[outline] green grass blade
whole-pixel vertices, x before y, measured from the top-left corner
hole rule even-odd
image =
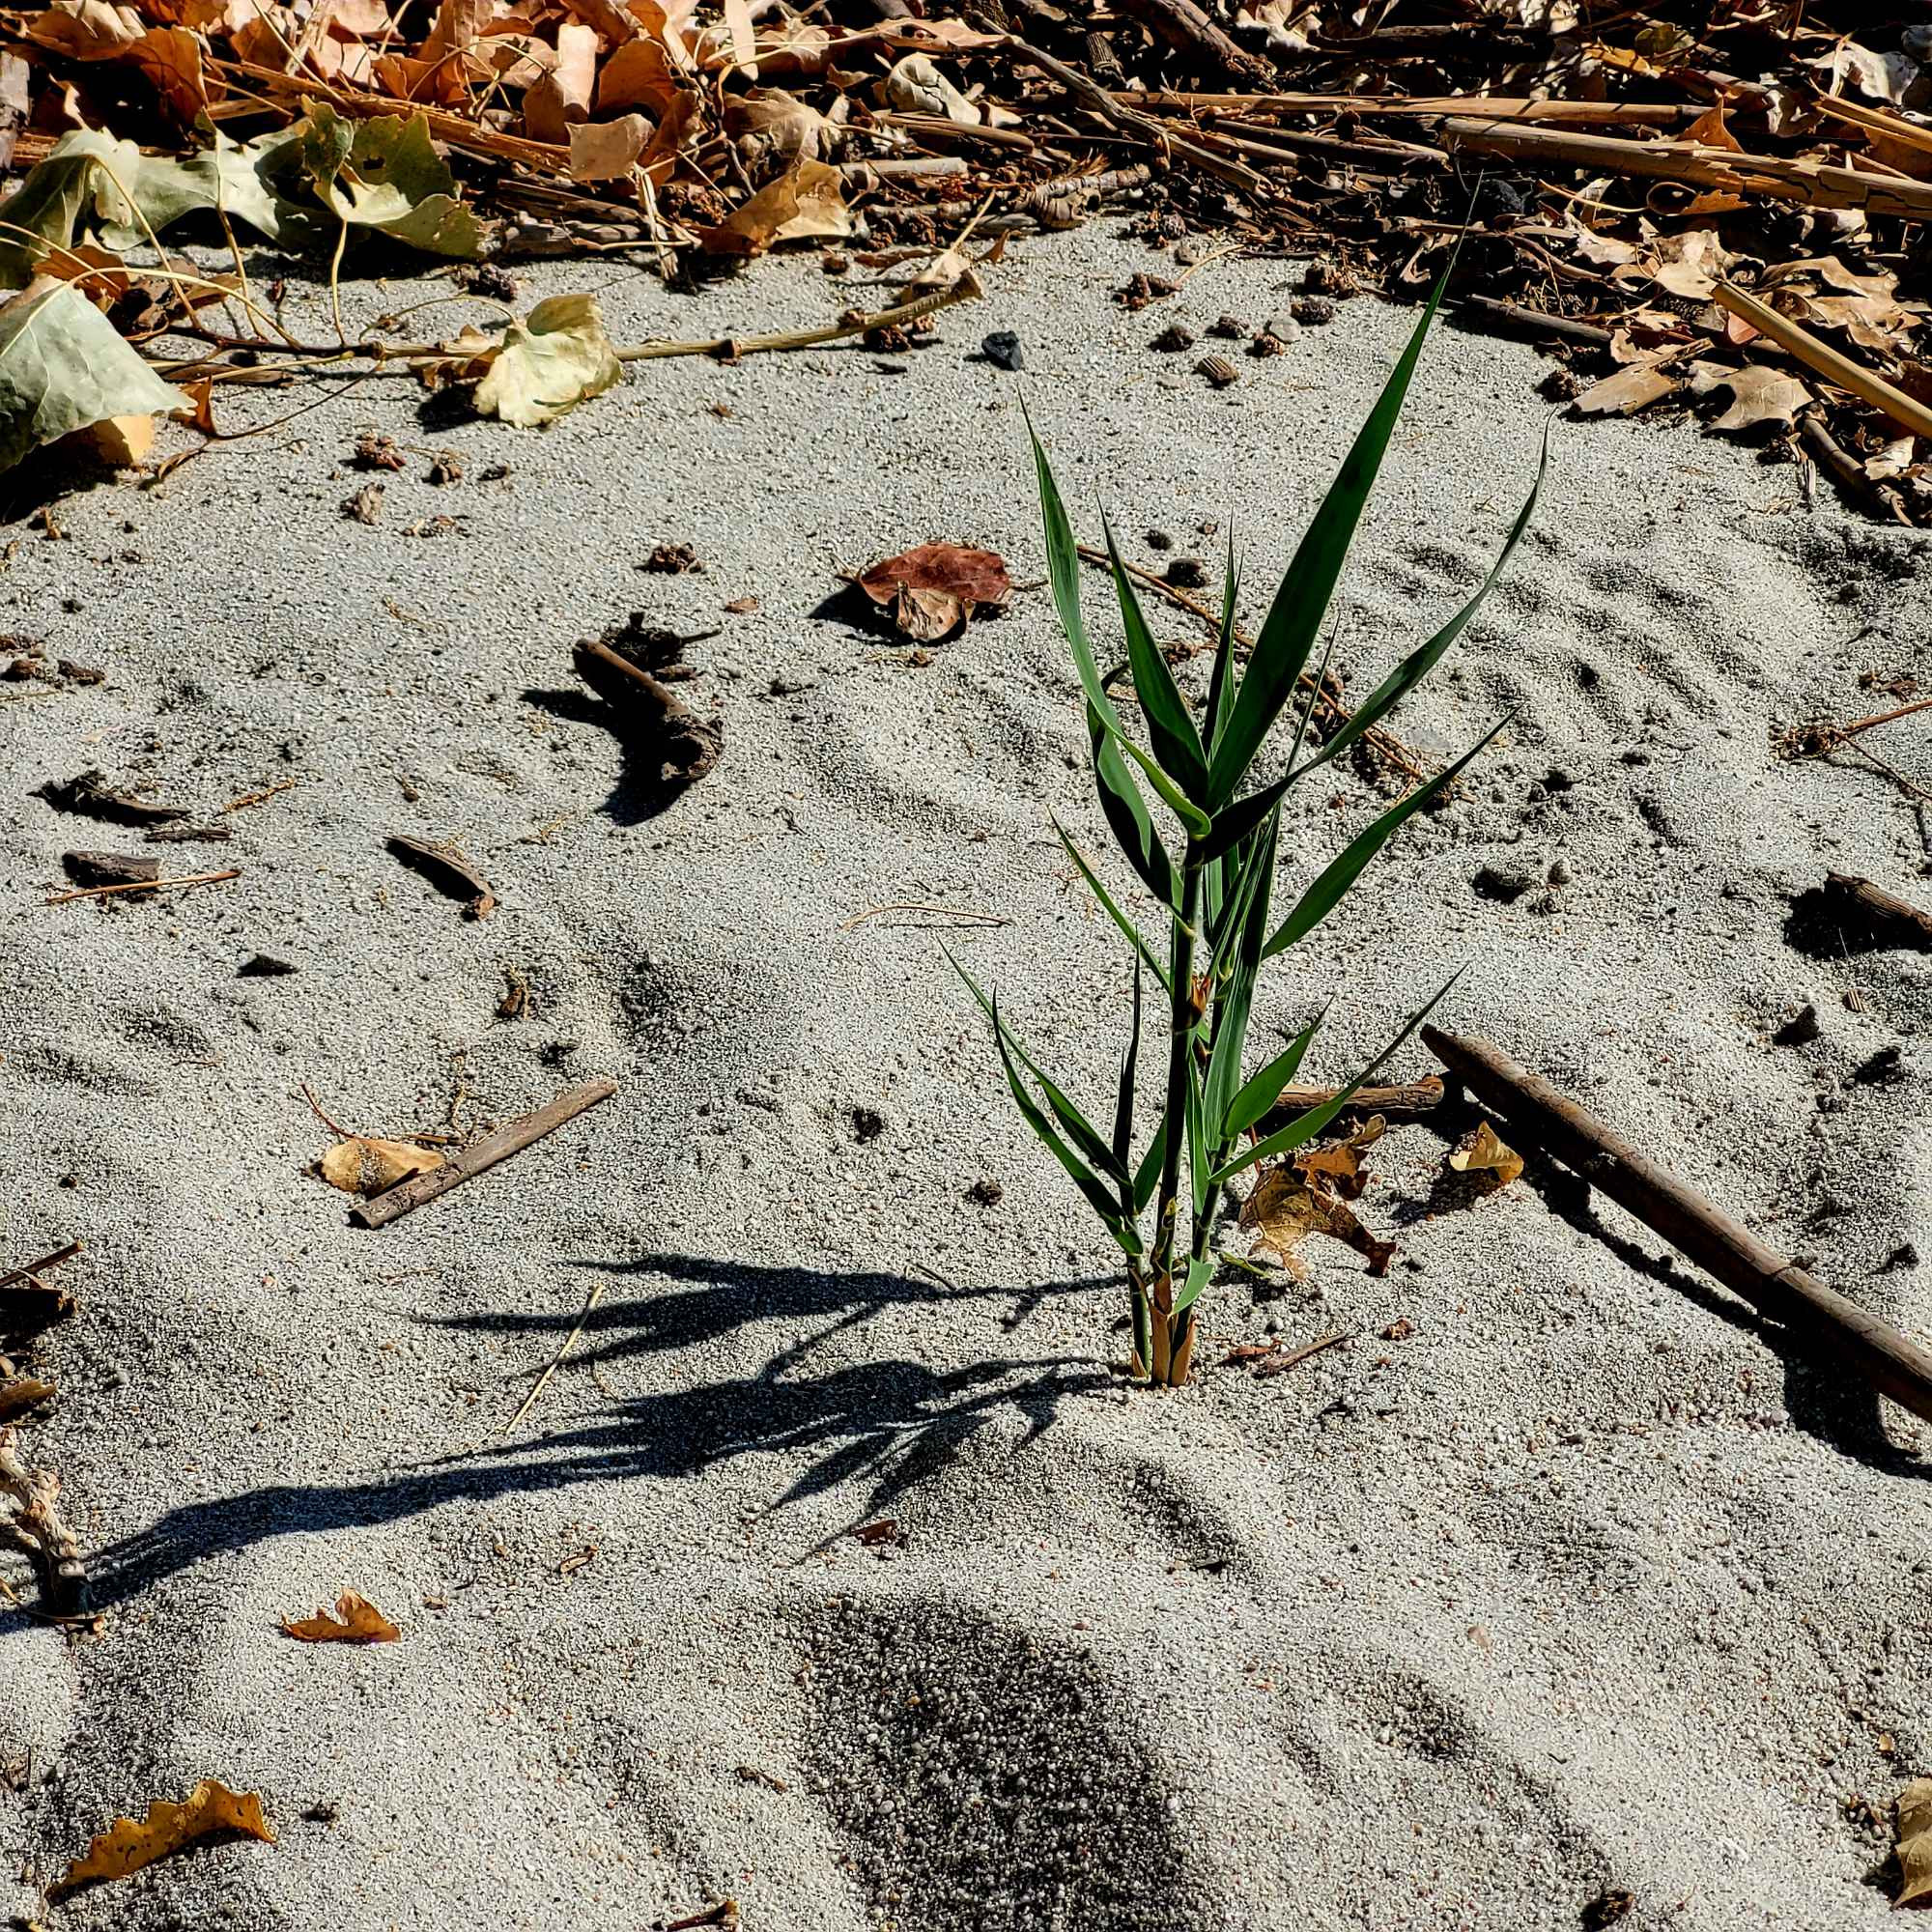
[[[995,1000],[987,996],[949,951],[947,957],[992,1022],[1004,1059],[1009,1049],[1035,1080],[1066,1133],[1085,1159],[1122,1184],[1130,1179],[1124,1163],[1116,1159],[1111,1144],[1099,1134],[1000,1018]]]
[[[1269,889],[1276,859],[1278,820],[1270,819],[1251,857],[1244,888],[1245,903],[1236,941],[1240,951],[1232,967],[1228,991],[1216,1006],[1215,1030],[1204,1090],[1206,1132],[1213,1144],[1217,1161],[1229,1137],[1223,1125],[1240,1081],[1240,1068],[1268,911]]]
[[[1152,757],[1126,734],[1101,680],[1085,625],[1079,591],[1079,556],[1073,532],[1044,450],[1029,420],[1028,428],[1035,456],[1051,588],[1054,600],[1089,704],[1090,718],[1097,717],[1108,735],[1143,769],[1152,786],[1193,835],[1206,834],[1208,821],[1200,808],[1191,803]]]
[[[1177,1317],[1196,1302],[1214,1273],[1216,1264],[1212,1258],[1190,1258],[1184,1284],[1174,1299],[1173,1312]]]
[[[1209,1179],[1211,1168],[1208,1152],[1203,1106],[1203,1086],[1194,1056],[1190,1051],[1186,1065],[1186,1092],[1185,1108],[1192,1212],[1197,1222],[1205,1212],[1208,1197],[1211,1190]]]
[[[1370,1083],[1453,986],[1460,971],[1421,1009],[1410,1016],[1374,1061],[1332,1099],[1307,1111],[1284,1128],[1259,1142],[1217,1171],[1211,1179],[1221,1184],[1259,1161],[1294,1149],[1319,1135],[1343,1112],[1357,1090]]]
[[[1280,1053],[1240,1088],[1228,1104],[1220,1134],[1225,1143],[1231,1143],[1261,1121],[1276,1103],[1282,1091],[1293,1081],[1309,1045],[1326,1014],[1326,1008]]]
[[[1351,887],[1362,870],[1404,822],[1438,795],[1512,721],[1506,718],[1450,767],[1406,796],[1360,834],[1319,876],[1267,943],[1263,957],[1270,957],[1296,943],[1321,923]]]
[[[1172,861],[1155,829],[1149,810],[1116,740],[1090,704],[1088,717],[1096,786],[1102,810],[1124,857],[1157,899],[1170,908],[1179,908],[1179,885]]]
[[[1548,429],[1546,425],[1536,477],[1500,554],[1477,590],[1449,622],[1401,663],[1307,766],[1310,771],[1339,755],[1386,715],[1430,670],[1467,627],[1500,579],[1532,517],[1547,471],[1548,452]]]
[[[1210,755],[1225,726],[1228,708],[1227,699],[1234,661],[1236,616],[1238,600],[1239,573],[1236,557],[1232,519],[1228,535],[1220,626],[1203,724]]]
[[[1006,1031],[994,1012],[995,1037],[1012,1094],[1029,1126],[1053,1154],[1079,1188],[1119,1245],[1131,1258],[1138,1258],[1143,1249],[1137,1226],[1122,1214],[1115,1196],[1054,1130],[1042,1111],[1027,1092],[1008,1044]]]
[[[1153,970],[1163,988],[1171,990],[1167,970],[1133,923],[1116,901],[1059,819],[1054,816],[1051,821],[1063,844],[1098,902],[1134,948],[1139,958],[1145,960]]]
[[[1111,522],[1102,516],[1103,532],[1123,624],[1133,682],[1153,752],[1164,772],[1197,804],[1202,799],[1207,780],[1207,762],[1196,725],[1163,654],[1151,630],[1120,553]]]
[[[1157,1126],[1154,1138],[1134,1174],[1133,1200],[1136,1212],[1144,1211],[1155,1193],[1164,1162],[1169,1125],[1164,1118]]]
[[[1321,662],[1314,675],[1307,701],[1300,714],[1287,763],[1289,774],[1293,775],[1299,762],[1301,751],[1325,681],[1340,627],[1339,616],[1331,625]]]
[[[1208,802],[1215,810],[1233,798],[1275,722],[1293,695],[1325,613],[1391,438],[1444,288],[1438,281],[1403,355],[1314,517],[1281,582],[1263,626],[1211,762]]]
[[[1118,1091],[1112,1146],[1115,1156],[1124,1174],[1128,1169],[1135,1105],[1137,1063],[1143,1022],[1143,994],[1141,962],[1137,956],[1133,992],[1129,1039],[1123,1056]],[[1125,1190],[1131,1200],[1131,1181]]]

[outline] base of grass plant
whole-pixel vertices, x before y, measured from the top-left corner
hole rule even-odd
[[[1237,576],[1231,544],[1212,676],[1199,718],[1183,696],[1148,625],[1109,527],[1105,531],[1132,684],[1148,742],[1129,736],[1102,682],[1082,611],[1076,542],[1042,446],[1033,439],[1053,599],[1084,690],[1093,764],[1102,812],[1125,862],[1167,923],[1163,946],[1150,940],[1063,827],[1059,833],[1083,878],[1136,954],[1131,1009],[1109,1132],[1094,1126],[1006,1025],[995,1000],[957,968],[989,1018],[1009,1085],[1028,1125],[1073,1180],[1126,1259],[1136,1378],[1156,1386],[1184,1386],[1196,1349],[1197,1302],[1217,1263],[1212,1239],[1237,1176],[1320,1135],[1418,1026],[1446,987],[1416,1011],[1346,1088],[1263,1139],[1258,1126],[1295,1077],[1321,1018],[1244,1079],[1249,1015],[1262,964],[1304,939],[1334,908],[1401,825],[1450,786],[1501,724],[1454,764],[1382,812],[1319,872],[1278,925],[1271,921],[1282,802],[1292,786],[1338,756],[1399,705],[1474,618],[1528,526],[1547,463],[1547,440],[1535,481],[1492,572],[1449,622],[1407,655],[1333,736],[1303,757],[1325,654],[1296,716],[1289,716],[1446,283],[1445,275],[1296,551],[1238,679],[1233,664]],[[1165,1076],[1156,1126],[1145,1150],[1134,1152],[1146,978],[1151,974],[1165,997]],[[1172,842],[1157,832],[1144,785],[1176,823]],[[1263,756],[1283,719],[1293,725],[1284,759]]]

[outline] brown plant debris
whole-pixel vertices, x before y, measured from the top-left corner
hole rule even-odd
[[[601,639],[581,640],[573,649],[573,663],[579,676],[611,708],[619,736],[636,742],[652,762],[650,788],[663,800],[708,777],[724,753],[723,723],[700,717],[668,688],[696,674],[682,659],[685,646],[716,633],[685,638],[645,623],[641,613],[634,611],[626,623],[606,631]]]
[[[1479,1123],[1447,1157],[1449,1168],[1460,1174],[1484,1176],[1490,1179],[1492,1188],[1500,1189],[1520,1178],[1524,1168],[1523,1158],[1501,1140],[1491,1123],[1486,1121]]]
[[[899,633],[921,642],[934,641],[970,622],[977,609],[1003,609],[1013,588],[1004,560],[995,553],[944,543],[926,543],[873,565],[854,581],[874,604],[887,611]]]
[[[364,1197],[377,1195],[406,1179],[444,1165],[444,1156],[436,1151],[379,1137],[350,1136],[337,1142],[321,1158],[317,1172],[331,1185],[343,1191]]]
[[[87,770],[71,780],[43,785],[38,795],[60,810],[127,826],[151,827],[186,819],[190,814],[186,808],[160,806],[112,788],[99,771]]]
[[[1897,1801],[1896,1842],[1901,1878],[1894,1906],[1932,1906],[1932,1776],[1911,1779]]]
[[[126,1878],[199,1838],[220,1833],[238,1833],[272,1844],[276,1839],[265,1820],[258,1794],[233,1792],[216,1779],[200,1782],[185,1803],[153,1802],[141,1821],[123,1816],[92,1841],[85,1855],[70,1864],[53,1889],[61,1896],[89,1884]]]
[[[385,847],[402,863],[430,881],[443,895],[464,901],[466,916],[473,921],[487,919],[498,903],[489,885],[468,861],[453,852],[399,833],[388,838]]]
[[[303,1620],[283,1619],[282,1628],[288,1635],[309,1643],[341,1642],[362,1644],[397,1641],[403,1633],[367,1599],[347,1589],[339,1596],[333,1616],[324,1609]]]
[[[1238,1225],[1256,1234],[1252,1253],[1270,1253],[1299,1278],[1306,1275],[1297,1250],[1308,1235],[1319,1233],[1345,1243],[1366,1256],[1371,1275],[1382,1276],[1397,1249],[1367,1231],[1349,1204],[1360,1198],[1369,1182],[1363,1157],[1386,1130],[1385,1119],[1376,1115],[1349,1137],[1302,1151],[1289,1161],[1264,1169],[1238,1217]]]

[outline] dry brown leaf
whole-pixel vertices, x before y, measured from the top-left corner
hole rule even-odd
[[[1370,1234],[1346,1203],[1290,1163],[1265,1170],[1240,1211],[1238,1226],[1259,1231],[1254,1252],[1272,1251],[1293,1273],[1303,1273],[1295,1251],[1308,1235],[1320,1232],[1355,1249],[1367,1258],[1371,1275],[1382,1276],[1397,1249]]]
[[[1522,1157],[1502,1141],[1486,1120],[1448,1156],[1448,1165],[1458,1173],[1492,1173],[1496,1177],[1493,1185],[1499,1188],[1509,1184],[1521,1176],[1524,1164]]]
[[[702,231],[700,241],[707,251],[717,254],[753,256],[781,242],[844,238],[852,233],[852,216],[843,200],[838,170],[827,164],[802,157],[738,208],[723,224]]]
[[[572,181],[588,182],[617,179],[628,175],[640,156],[651,130],[651,123],[641,114],[632,113],[611,122],[582,122],[569,128],[570,172]]]
[[[1376,1114],[1347,1139],[1297,1156],[1293,1163],[1305,1177],[1322,1179],[1341,1199],[1356,1200],[1366,1187],[1363,1154],[1386,1133],[1386,1118]]]
[[[554,65],[524,96],[523,112],[526,130],[531,139],[559,147],[568,143],[570,126],[588,118],[597,76],[596,71],[600,42],[596,30],[573,20],[558,24]]]
[[[1720,99],[1685,129],[1682,138],[1686,141],[1743,153],[1742,144],[1730,132],[1726,124],[1723,99]]]
[[[798,157],[810,160],[829,160],[842,140],[842,130],[820,112],[781,89],[765,88],[727,98],[724,127],[737,145],[739,156],[756,179],[774,162]]]
[[[152,449],[156,433],[153,415],[139,414],[104,418],[76,433],[75,440],[89,443],[104,463],[116,468],[136,467]]]
[[[57,1393],[55,1385],[33,1378],[20,1377],[0,1381],[0,1422],[4,1422],[44,1402],[53,1400]]]
[[[1895,1907],[1932,1905],[1932,1777],[1916,1777],[1909,1782],[1897,1801],[1896,1843],[1902,1882],[1894,1902]]]
[[[1724,412],[1712,419],[1712,427],[1721,431],[1746,431],[1769,422],[1790,427],[1797,412],[1811,401],[1811,394],[1802,381],[1780,370],[1753,363],[1736,367],[1700,359],[1689,365],[1687,385],[1690,394],[1701,399],[1728,390],[1732,400]]]
[[[604,63],[597,79],[596,103],[599,111],[640,107],[660,119],[684,90],[664,48],[656,40],[638,39],[618,47]]]
[[[982,119],[980,108],[964,97],[928,56],[911,53],[900,60],[887,75],[883,89],[888,105],[900,112],[922,114],[964,125],[979,125]]]
[[[1680,378],[1655,362],[1632,364],[1588,388],[1576,398],[1573,406],[1578,414],[1632,413],[1672,393],[1679,385]]]
[[[920,641],[934,641],[970,620],[977,608],[1002,608],[1010,597],[1011,583],[1004,559],[992,552],[930,542],[875,564],[855,582],[874,603],[888,610],[897,630]]]
[[[282,1628],[289,1635],[310,1643],[330,1642],[372,1643],[397,1641],[403,1633],[373,1605],[356,1592],[345,1590],[339,1597],[333,1617],[325,1609],[304,1620],[283,1619]]]
[[[368,1196],[377,1194],[412,1176],[443,1166],[445,1158],[439,1152],[401,1142],[375,1137],[352,1136],[331,1147],[318,1164],[322,1178],[342,1191]]]
[[[1724,247],[1715,228],[1693,228],[1672,236],[1658,238],[1651,246],[1658,265],[1651,274],[1652,283],[1682,298],[1709,299],[1718,281],[1727,275],[1737,257]]]
[[[140,1822],[123,1816],[92,1841],[85,1856],[70,1864],[54,1889],[62,1893],[94,1882],[125,1878],[202,1836],[233,1831],[271,1844],[276,1840],[264,1819],[259,1794],[235,1794],[217,1780],[202,1780],[184,1804],[156,1800]]]

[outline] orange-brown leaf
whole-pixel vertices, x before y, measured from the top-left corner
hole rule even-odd
[[[184,1804],[156,1800],[140,1822],[123,1816],[93,1840],[85,1856],[70,1864],[55,1888],[60,1893],[93,1882],[125,1878],[200,1837],[222,1832],[236,1832],[271,1844],[276,1840],[264,1819],[259,1794],[236,1794],[214,1779],[201,1781]]]
[[[996,553],[941,543],[923,544],[872,566],[856,581],[867,597],[890,611],[899,631],[923,642],[936,639],[971,618],[978,607],[1002,608],[1010,596],[1011,582],[1004,561]]]
[[[284,1618],[282,1628],[288,1634],[307,1643],[335,1642],[369,1643],[397,1641],[402,1631],[385,1617],[374,1605],[354,1591],[344,1591],[338,1599],[333,1617],[325,1609],[301,1621]]]

